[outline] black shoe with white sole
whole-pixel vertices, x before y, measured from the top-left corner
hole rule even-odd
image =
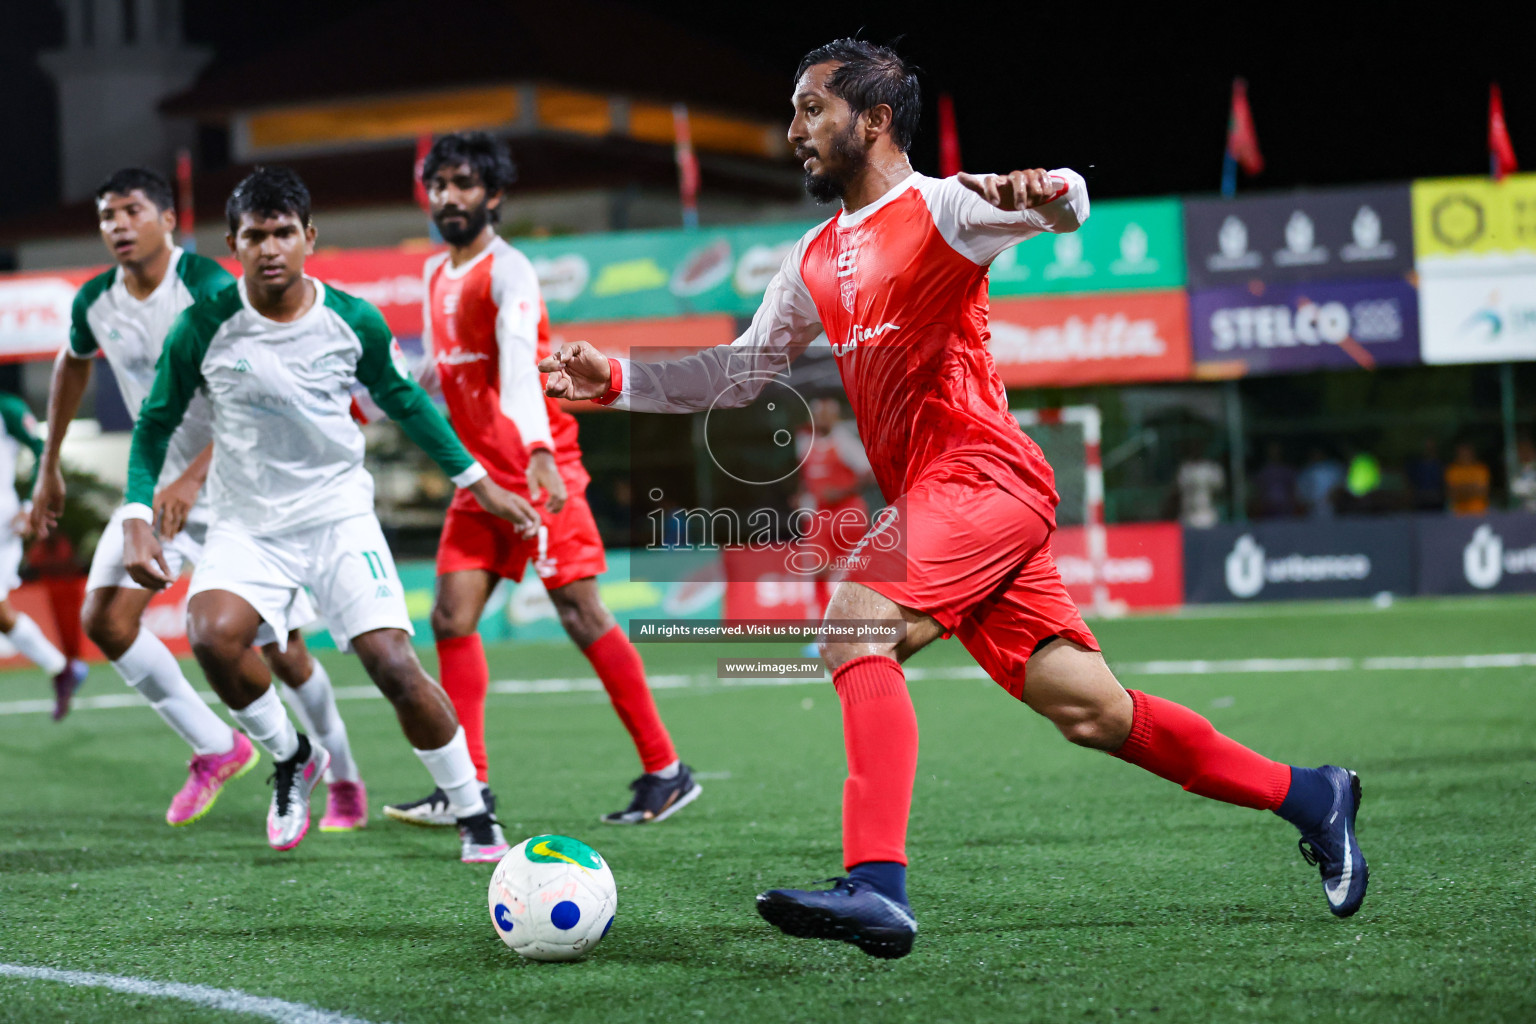
[[[699,796],[703,788],[693,778],[690,767],[680,763],[678,772],[668,779],[647,772],[629,784],[635,795],[625,810],[604,815],[601,819],[603,823],[618,825],[639,825],[663,821]]]
[[[455,827],[458,823],[450,808],[448,799],[444,791],[438,788],[424,798],[398,805],[385,805],[384,812],[387,817],[405,823],[425,827]],[[495,798],[489,786],[482,786],[482,796],[488,813],[495,814]]]

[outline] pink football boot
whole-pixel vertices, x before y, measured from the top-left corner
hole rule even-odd
[[[244,734],[234,731],[234,747],[227,753],[197,755],[189,762],[188,779],[180,791],[174,796],[166,815],[167,823],[173,826],[185,826],[199,819],[210,810],[226,783],[246,773],[260,761],[260,753]]]
[[[327,808],[319,826],[321,832],[342,832],[359,830],[367,826],[368,818],[367,791],[362,781],[337,780],[328,784]]]

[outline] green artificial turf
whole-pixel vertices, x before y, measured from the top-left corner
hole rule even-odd
[[[625,803],[635,755],[601,693],[493,694],[487,712],[494,783],[510,840],[552,831],[584,838],[611,860],[621,894],[615,928],[589,959],[569,965],[523,962],[496,938],[485,905],[490,866],[460,865],[453,833],[397,826],[378,814],[383,802],[420,796],[431,786],[382,699],[342,702],[375,817],[360,835],[311,834],[296,851],[279,855],[264,845],[265,764],[233,784],[207,818],[183,830],[162,823],[186,752],[146,707],[82,709],[57,726],[43,714],[0,713],[0,962],[241,989],[378,1022],[599,1021],[1536,1021],[1536,668],[1365,668],[1344,671],[1125,675],[1125,682],[1189,704],[1237,739],[1283,761],[1343,763],[1360,771],[1366,793],[1358,832],[1372,871],[1364,910],[1346,922],[1330,917],[1316,874],[1297,854],[1294,831],[1272,815],[1209,803],[1109,757],[1075,748],[991,683],[944,671],[972,664],[952,641],[913,659],[928,675],[912,683],[923,735],[910,842],[910,894],[923,930],[909,959],[878,962],[849,946],[784,938],[756,917],[751,898],[764,887],[810,883],[840,872],[838,820],[843,761],[838,703],[829,685],[711,686],[716,657],[750,651],[787,657],[792,647],[643,646],[652,673],[693,676],[692,685],[658,690],[658,703],[684,758],[703,774],[704,796],[662,826],[615,830],[595,820]],[[1189,659],[1418,657],[1536,651],[1536,601],[1478,600],[1245,608],[1234,614],[1129,619],[1095,624],[1113,664]],[[0,1021],[245,1021],[253,1018],[164,999],[0,977]],[[493,648],[493,680],[590,676],[589,666],[568,644]],[[39,672],[0,675],[0,704],[47,696]],[[354,659],[326,656],[338,688],[367,682]],[[98,667],[81,696],[123,692],[111,669]]]

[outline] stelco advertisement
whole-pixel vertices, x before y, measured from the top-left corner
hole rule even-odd
[[[1327,369],[1364,369],[1417,363],[1420,355],[1417,295],[1411,285],[1399,278],[1373,281],[1312,282],[1308,284],[1207,290],[1191,295],[1190,315],[1195,357],[1204,376],[1288,373]]]

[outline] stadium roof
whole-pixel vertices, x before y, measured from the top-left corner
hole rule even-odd
[[[446,8],[430,0],[391,0],[304,36],[275,31],[272,46],[259,55],[230,63],[215,61],[190,89],[163,102],[167,114],[207,119],[276,104],[510,80],[538,80],[707,105],[788,120],[789,77],[759,70],[745,53],[695,36],[648,14],[597,0],[565,0],[548,4],[507,3],[496,0],[463,0]]]

